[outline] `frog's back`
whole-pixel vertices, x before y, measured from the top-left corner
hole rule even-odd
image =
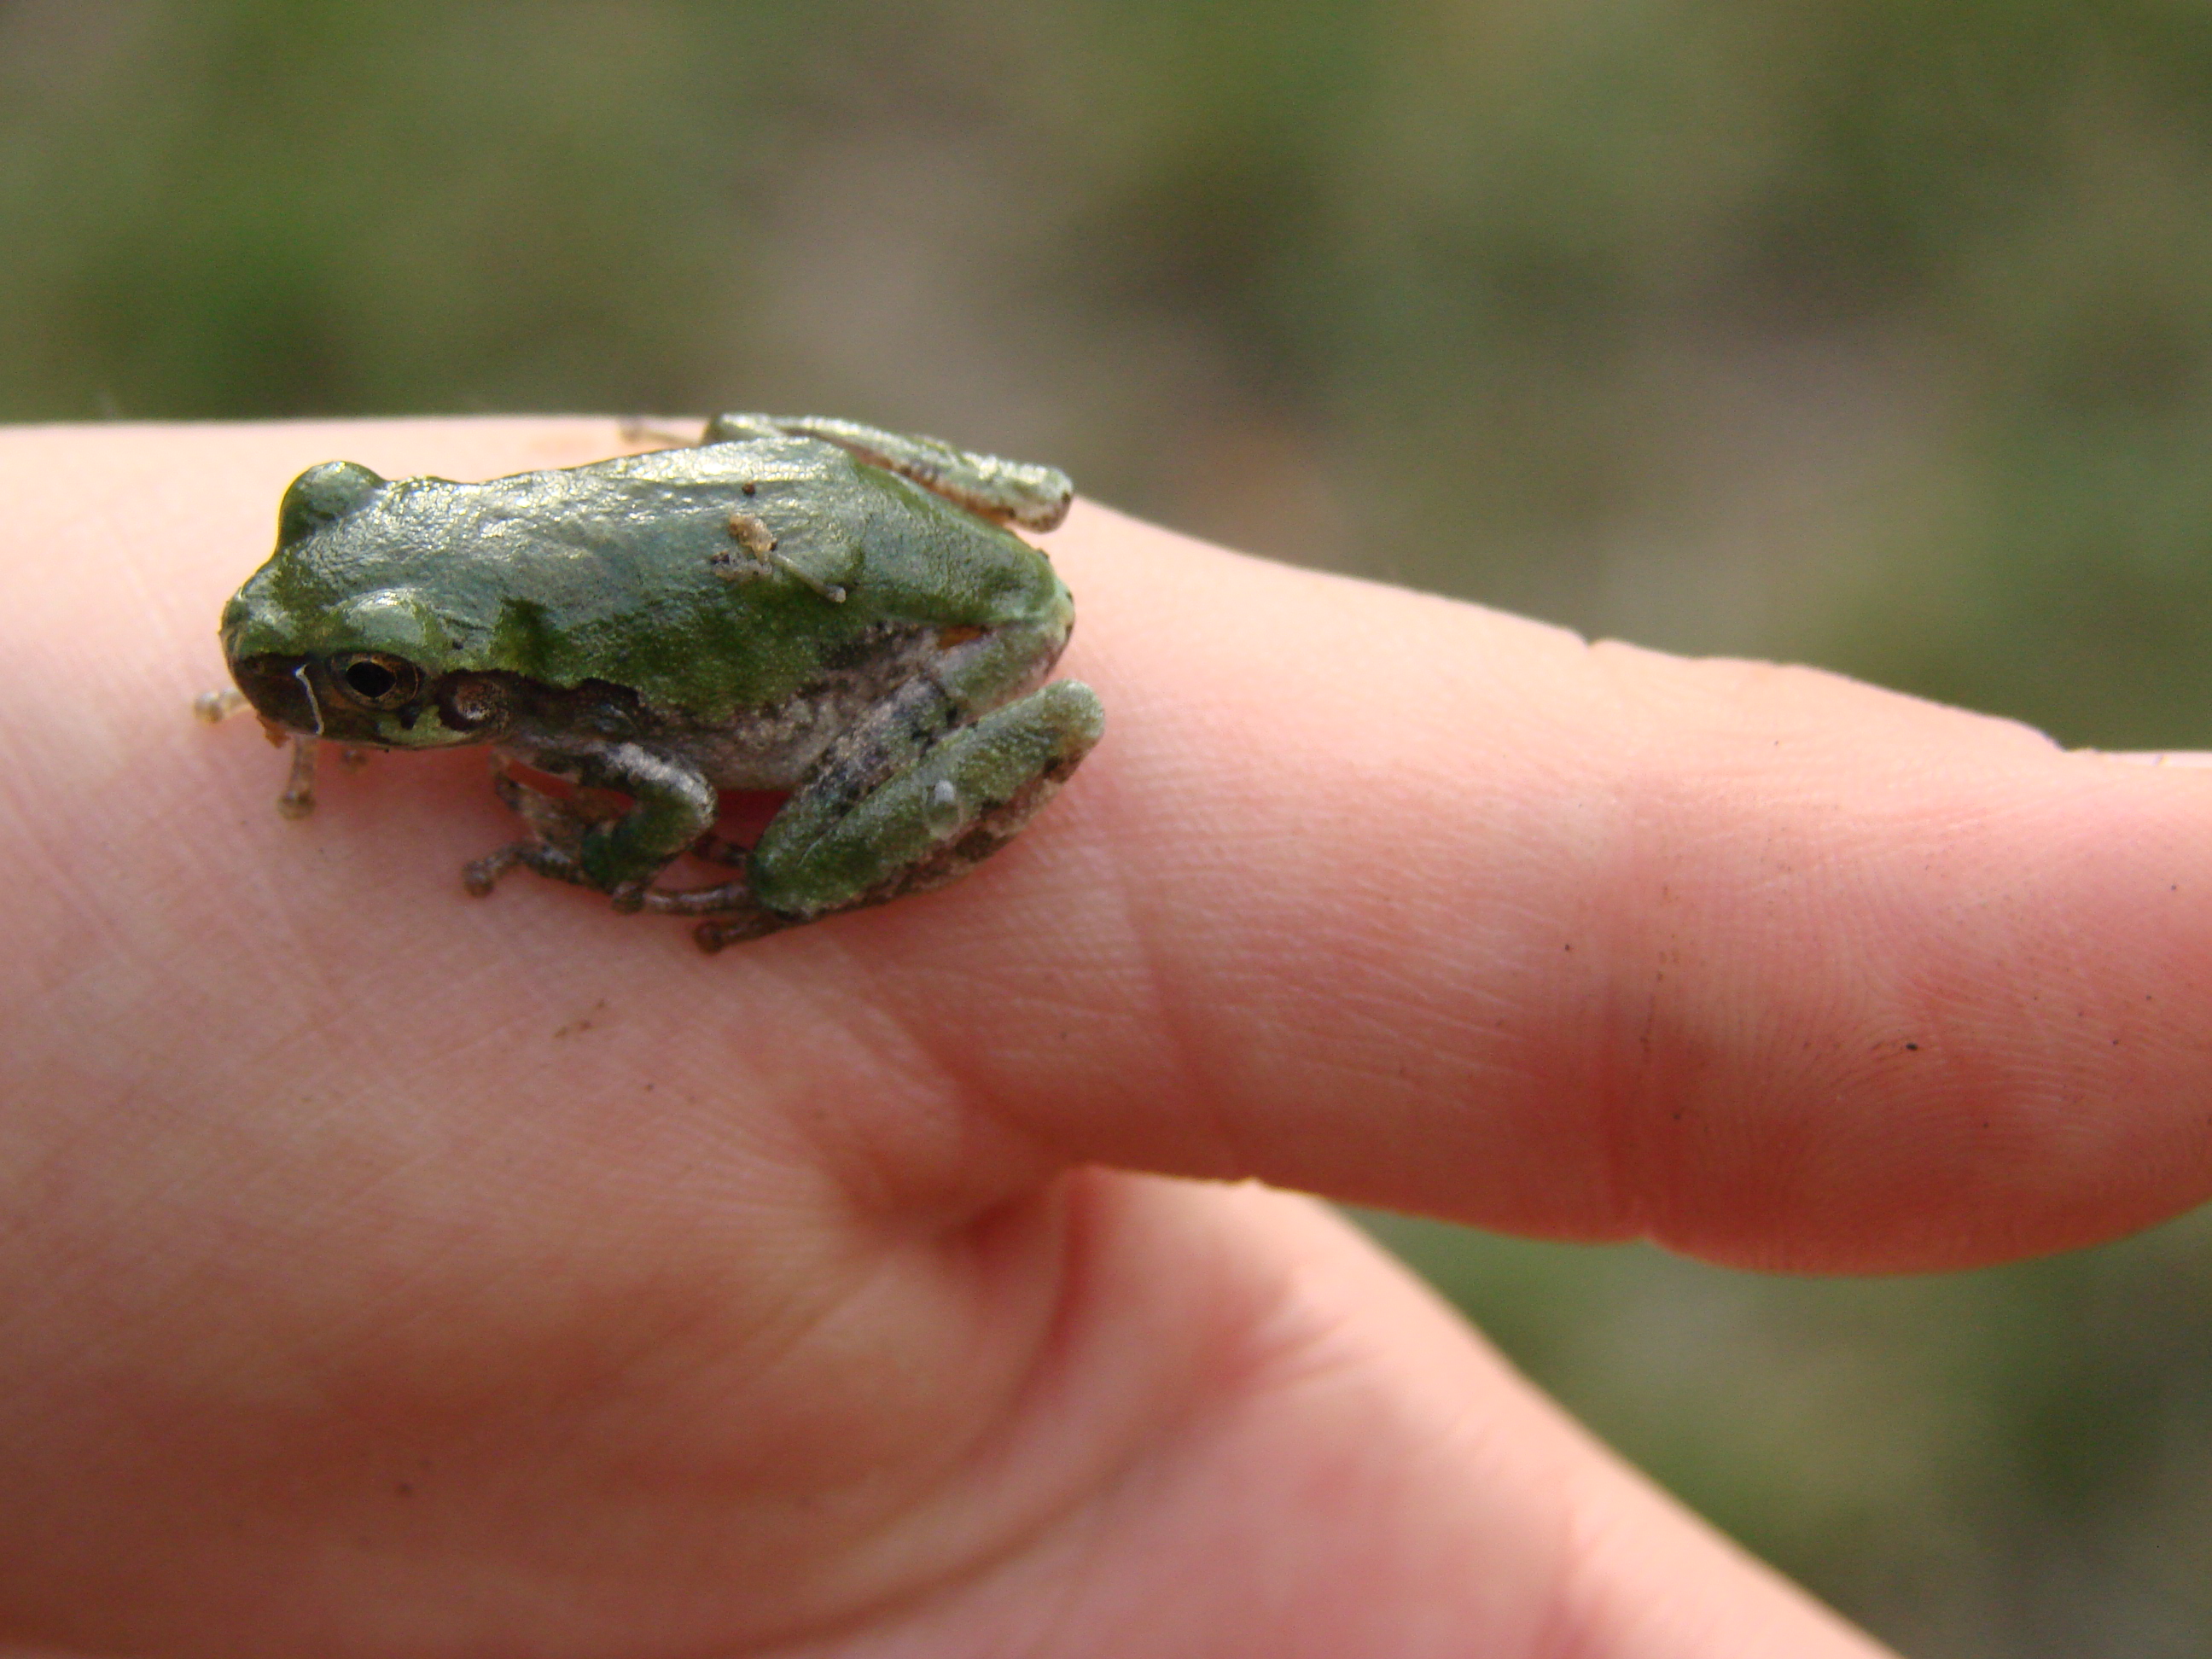
[[[418,477],[386,483],[358,509],[313,526],[266,567],[276,599],[296,616],[323,608],[360,612],[366,595],[438,639],[434,654],[453,669],[509,672],[556,686],[608,679],[635,689],[652,704],[709,721],[776,703],[839,668],[888,630],[1001,626],[1066,615],[1068,598],[1042,554],[1010,532],[825,441],[787,436],[669,450],[472,483]]]

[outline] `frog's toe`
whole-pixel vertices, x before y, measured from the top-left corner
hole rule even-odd
[[[463,868],[463,883],[466,891],[476,896],[485,896],[492,892],[501,878],[523,862],[523,851],[530,843],[514,843],[499,848],[490,854],[465,864]]]
[[[792,921],[757,908],[752,914],[733,919],[702,920],[693,930],[693,938],[703,953],[716,954],[726,945],[754,940],[795,924]]]
[[[247,700],[242,692],[234,687],[199,693],[192,701],[192,711],[196,718],[208,724],[219,724],[234,713],[247,707]]]
[[[585,886],[595,885],[574,855],[538,841],[523,841],[507,844],[464,866],[463,878],[465,890],[478,897],[489,894],[505,874],[519,866],[527,866],[542,876]]]

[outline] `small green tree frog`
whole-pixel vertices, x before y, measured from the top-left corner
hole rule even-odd
[[[389,481],[350,461],[312,467],[283,496],[276,550],[225,605],[220,640],[240,694],[295,750],[283,811],[309,810],[316,747],[410,750],[491,744],[495,787],[530,833],[466,866],[467,888],[481,895],[516,866],[608,893],[617,908],[691,916],[706,950],[945,884],[1007,842],[1054,793],[1101,735],[1103,712],[1091,689],[1073,679],[1045,683],[1073,626],[1073,600],[1045,556],[1006,527],[1053,528],[1073,495],[1065,474],[847,422],[744,414],[717,416],[697,444],[467,484],[427,477]],[[749,849],[716,839],[719,790],[790,792]],[[657,879],[687,849],[741,872],[714,885],[665,888]],[[556,790],[518,773],[517,765],[627,802]]]

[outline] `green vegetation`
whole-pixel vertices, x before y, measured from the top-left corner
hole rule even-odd
[[[0,419],[221,417],[441,410],[809,406],[1058,461],[1106,500],[1247,547],[1467,595],[1663,647],[1798,656],[2033,721],[2075,743],[2212,744],[2212,10],[2186,0],[750,0],[574,4],[0,2]],[[1603,1431],[1738,1534],[1919,1655],[2195,1656],[2212,1628],[2212,1231],[2200,1222],[2056,1263],[1951,1279],[1848,1285],[1756,1280],[1632,1251],[1572,1252],[1389,1223],[1385,1231]]]
[[[2201,1656],[2212,1616],[2212,1212],[2123,1244],[2027,1266],[1951,1276],[1841,1281],[1727,1273],[1644,1249],[1580,1249],[1475,1236],[1434,1224],[1369,1216],[1370,1226],[1474,1317],[1503,1348],[1609,1442],[1721,1526],[1918,1659]]]

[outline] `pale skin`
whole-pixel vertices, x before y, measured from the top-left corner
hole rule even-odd
[[[1078,599],[1065,664],[1104,698],[1110,734],[1024,837],[953,888],[702,957],[682,935],[551,883],[465,897],[455,872],[511,832],[470,750],[327,770],[313,819],[274,811],[284,766],[246,720],[203,728],[186,707],[219,674],[216,612],[265,552],[285,481],[330,455],[463,478],[591,459],[622,447],[611,421],[5,432],[0,825],[11,882],[0,1095],[0,1653],[678,1659],[1140,1656],[1149,1659],[1845,1659],[1883,1650],[1721,1540],[1600,1449],[1398,1269],[1313,1204],[1238,1179],[1564,1238],[1639,1237],[1720,1262],[1836,1272],[1949,1269],[2091,1243],[2176,1214],[2212,1194],[2212,774],[2061,752],[2032,732],[1799,670],[1671,659],[1466,606],[1240,559],[1091,507],[1044,539]]]

